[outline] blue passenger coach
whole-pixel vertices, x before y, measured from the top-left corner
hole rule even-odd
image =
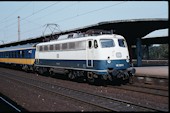
[[[3,64],[1,63],[6,64],[10,64],[15,65],[23,67],[21,68],[27,71],[28,70],[33,70],[33,66],[35,58],[35,45],[37,44],[24,44],[26,45],[22,45],[12,46],[8,47],[0,48],[0,63]]]

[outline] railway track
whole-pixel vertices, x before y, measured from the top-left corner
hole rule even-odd
[[[59,85],[55,85],[50,83],[40,81],[25,77],[22,77],[14,74],[3,72],[0,75],[1,76],[5,77],[9,79],[11,79],[23,84],[36,88],[39,90],[41,90],[49,92],[53,94],[63,96],[67,98],[73,99],[73,100],[88,104],[91,106],[93,106],[103,110],[104,111],[141,111],[168,111],[165,109],[159,109],[154,107],[150,107],[145,105],[142,105],[119,99],[110,97],[97,94],[91,93],[86,92],[69,88],[64,87]]]
[[[126,84],[129,86],[140,87],[144,88],[153,89],[165,91],[168,91],[168,85],[167,87],[163,86],[154,85],[150,85],[143,83],[136,83],[132,84],[128,85],[130,84]]]
[[[168,88],[166,87],[152,86],[147,85],[143,84],[127,84],[125,85],[117,86],[109,85],[109,87],[120,89],[134,91],[134,92],[138,92],[148,94],[156,95],[165,97],[169,97]]]

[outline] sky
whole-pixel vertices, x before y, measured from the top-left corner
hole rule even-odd
[[[169,5],[168,7],[168,1],[49,1],[10,1],[0,1],[0,44],[4,43],[8,43],[18,41],[18,16],[20,16],[20,40],[26,40],[24,39],[35,38],[47,34],[54,32],[69,30],[90,25],[105,21],[123,20],[128,19],[156,18],[164,18],[169,19],[168,14]],[[168,30],[161,30],[161,34],[167,34]],[[51,25],[47,27],[47,24],[53,24]]]

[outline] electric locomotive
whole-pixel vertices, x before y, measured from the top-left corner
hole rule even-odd
[[[135,73],[135,69],[130,66],[129,58],[129,54],[125,38],[123,36],[115,34],[101,34],[103,33],[95,34],[90,36],[85,34],[79,33],[72,33],[70,34],[60,36],[57,40],[52,40],[54,41],[40,43],[36,45],[35,60],[35,70],[42,74],[46,72],[48,72],[53,75],[56,73],[63,73],[67,75],[71,80],[81,77],[86,77],[89,82],[94,82],[96,78],[97,79],[99,78],[104,80],[108,80],[112,81],[114,79],[118,79],[127,80],[132,77]]]

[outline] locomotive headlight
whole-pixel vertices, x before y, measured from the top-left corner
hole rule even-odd
[[[126,62],[129,62],[129,57],[127,55],[126,60]]]
[[[122,56],[123,55],[119,52],[116,52],[116,56],[117,58],[121,58]]]
[[[110,57],[107,58],[107,63],[111,63]]]

